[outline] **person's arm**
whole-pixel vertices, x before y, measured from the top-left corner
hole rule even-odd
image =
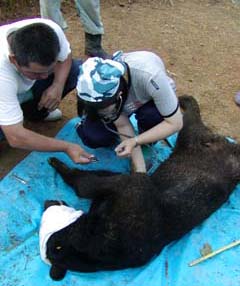
[[[136,146],[134,145],[131,153],[128,154],[131,155],[131,158],[134,172],[139,172],[146,173],[146,168],[144,159],[141,148],[140,146]],[[114,123],[119,133],[125,134],[134,138],[128,140],[133,140],[135,144],[134,136],[135,138],[135,134],[132,126],[127,116],[121,115]],[[126,138],[125,136],[120,135],[121,140],[123,140],[123,143]],[[120,151],[115,153],[117,153],[118,156],[119,154],[119,152],[121,153],[121,151]]]
[[[2,125],[1,127],[11,147],[29,150],[48,152],[64,152],[76,163],[87,163],[91,162],[92,155],[84,151],[79,145],[68,142],[61,140],[56,139],[42,135],[25,128],[22,123],[17,123],[17,124],[5,126]]]
[[[135,138],[127,139],[123,141],[117,146],[115,150],[120,157],[125,157],[129,156],[132,152],[136,144],[136,140],[137,140],[137,144],[142,145],[152,143],[165,138],[180,130],[182,130],[181,129],[183,125],[182,114],[180,110],[180,108],[178,108],[177,112],[172,116],[164,119],[163,121],[152,128],[143,133],[142,133]]]
[[[63,91],[71,66],[72,62],[72,58],[71,54],[69,54],[66,60],[62,62],[58,61],[54,69],[54,79],[52,85],[47,88],[43,93],[41,99],[39,103],[39,109],[43,108],[44,107],[51,111],[55,110],[57,108],[61,101]]]

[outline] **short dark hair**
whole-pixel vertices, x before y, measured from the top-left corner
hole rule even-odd
[[[11,36],[10,44],[11,52],[15,55],[17,63],[21,66],[29,66],[30,63],[33,62],[40,64],[44,66],[49,66],[55,61],[60,50],[60,44],[57,35],[53,29],[47,25],[43,23],[34,23],[23,27],[14,32]]]

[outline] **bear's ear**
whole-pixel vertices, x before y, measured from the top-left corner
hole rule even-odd
[[[50,270],[50,274],[49,272],[51,278],[54,280],[62,280],[64,278],[67,271],[66,269],[59,267],[61,266],[52,265]]]

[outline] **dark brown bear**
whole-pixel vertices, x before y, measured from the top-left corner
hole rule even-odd
[[[61,175],[66,183],[72,186],[78,196],[91,199],[92,201],[89,212],[83,215],[75,222],[52,235],[47,242],[47,256],[52,265],[50,274],[53,279],[62,279],[67,270],[86,272],[92,272],[102,270],[112,270],[140,266],[149,261],[154,255],[158,255],[166,244],[179,238],[206,219],[225,202],[240,180],[240,145],[228,142],[223,136],[216,135],[205,126],[201,120],[199,106],[193,97],[183,96],[180,100],[180,104],[184,112],[184,126],[179,134],[174,152],[157,170],[151,177],[141,173],[126,175],[100,171],[83,171],[76,169],[71,170],[56,158],[51,158],[50,163]],[[46,201],[46,207],[56,202]]]

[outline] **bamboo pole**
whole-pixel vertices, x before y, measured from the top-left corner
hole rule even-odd
[[[208,254],[195,260],[188,264],[191,267],[200,263],[220,253],[236,246],[240,244],[240,240],[236,240],[238,241],[235,241],[227,245],[220,248],[219,249]]]

